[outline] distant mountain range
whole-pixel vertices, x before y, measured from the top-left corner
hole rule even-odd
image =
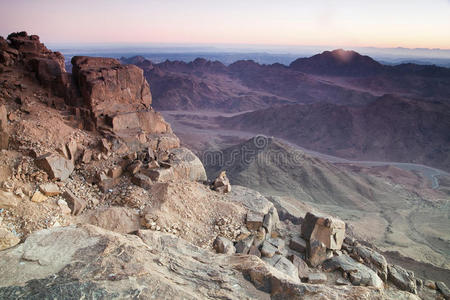
[[[123,58],[122,62],[135,64],[144,69],[145,75],[151,84],[155,107],[161,110],[208,110],[233,112],[260,109],[287,104],[324,102],[338,104],[364,105],[373,101],[378,97],[386,93],[397,94],[401,96],[426,100],[448,101],[450,93],[450,69],[431,65],[405,64],[394,66],[383,65],[369,57],[361,55],[353,51],[335,50],[326,52],[307,58],[297,59],[288,66],[280,64],[262,65],[250,60],[238,61],[227,66],[218,61],[210,61],[203,59],[197,59],[188,63],[180,61],[167,61],[156,64],[142,57]]]

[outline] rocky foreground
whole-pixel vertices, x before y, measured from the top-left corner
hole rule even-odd
[[[445,284],[415,277],[412,272],[391,264],[375,249],[365,246],[364,241],[356,241],[346,230],[346,224],[339,219],[311,211],[302,218],[293,218],[285,212],[279,214],[275,205],[260,193],[244,187],[230,185],[225,172],[212,182],[208,181],[202,163],[190,150],[182,147],[168,124],[151,106],[152,100],[149,86],[141,69],[107,58],[73,57],[72,74],[65,72],[63,55],[49,50],[34,36],[21,32],[0,40],[0,299],[90,298],[255,299],[386,299],[449,298],[450,293]]]

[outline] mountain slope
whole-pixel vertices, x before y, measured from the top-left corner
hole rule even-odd
[[[280,137],[309,149],[346,158],[365,160],[377,160],[420,163],[450,171],[450,106],[444,103],[436,102],[425,102],[402,98],[391,95],[385,95],[372,103],[361,107],[342,106],[326,103],[320,103],[308,105],[292,105],[256,111],[227,118],[218,118],[218,122],[224,127]]]
[[[448,231],[446,227],[446,197],[444,193],[422,187],[426,181],[413,173],[394,168],[389,169],[376,167],[368,172],[361,172],[351,166],[339,166],[314,158],[275,139],[262,136],[257,136],[243,143],[223,150],[221,158],[202,155],[208,176],[213,176],[224,169],[233,184],[251,187],[265,194],[279,196],[280,201],[286,203],[286,207],[297,207],[302,206],[301,202],[305,202],[323,211],[335,214],[346,221],[356,233],[372,241],[382,249],[399,252],[418,260],[444,267],[448,258],[448,243],[439,243],[439,238],[448,239]],[[420,193],[416,192],[415,185],[420,182]],[[397,174],[395,179],[390,178],[391,174]]]

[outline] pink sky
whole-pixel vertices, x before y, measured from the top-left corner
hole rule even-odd
[[[64,42],[83,43],[99,42],[152,43],[192,43],[213,44],[218,43],[239,44],[298,45],[321,45],[345,47],[360,46],[426,48],[437,48],[450,49],[450,0],[387,0],[367,1],[361,0],[335,1],[329,0],[313,1],[291,0],[268,1],[260,0],[229,0],[225,1],[205,0],[184,1],[180,0],[131,0],[80,0],[76,1],[58,0],[16,0],[12,1],[0,0],[0,35],[5,36],[11,32],[24,30],[39,35],[44,42],[60,43]]]

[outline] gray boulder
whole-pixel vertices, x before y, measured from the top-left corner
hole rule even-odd
[[[332,271],[339,270],[347,274],[349,278],[353,285],[372,286],[382,290],[383,286],[383,281],[379,277],[373,270],[362,264],[357,262],[350,257],[346,255],[339,255],[341,256],[336,256],[324,262],[323,267],[324,271]]]
[[[410,292],[414,294],[417,294],[417,290],[416,283],[414,276],[414,272],[406,270],[399,266],[395,265],[389,265],[388,268],[388,279],[398,288],[402,290]]]

